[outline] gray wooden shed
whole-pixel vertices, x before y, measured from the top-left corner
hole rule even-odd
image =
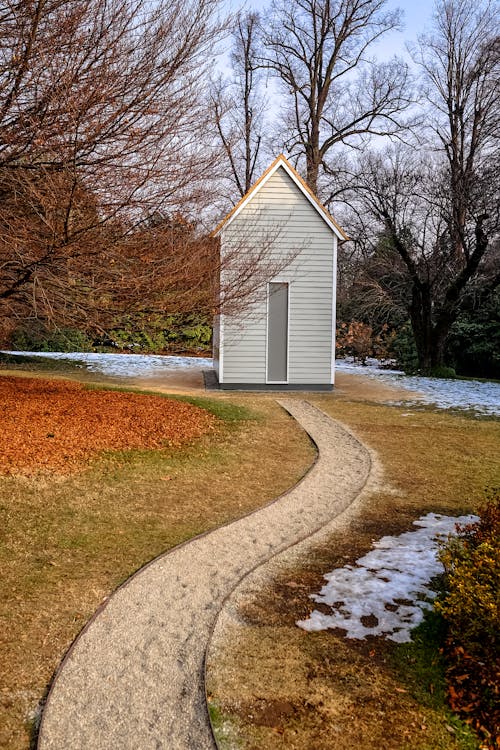
[[[231,315],[223,312],[216,318],[214,328],[214,369],[221,389],[262,390],[331,390],[334,384],[336,277],[337,243],[348,238],[284,156],[280,155],[219,225],[214,233],[220,237],[222,287],[226,280],[223,275],[235,272],[223,266],[225,257],[251,244],[258,250],[258,243],[267,243],[266,258],[267,267],[275,266],[280,270],[271,278],[260,279],[260,292],[245,310]]]

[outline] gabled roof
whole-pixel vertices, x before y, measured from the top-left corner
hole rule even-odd
[[[320,215],[328,226],[336,235],[342,241],[350,239],[321,203],[303,179],[289,162],[284,155],[280,154],[272,163],[261,176],[218,225],[212,234],[216,236],[222,229],[230,224],[247,204],[259,191],[276,171],[278,168],[282,167],[302,193]]]

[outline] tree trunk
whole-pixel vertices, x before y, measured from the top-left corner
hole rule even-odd
[[[445,357],[445,350],[449,329],[446,332],[440,331],[439,333],[434,330],[433,332],[431,352],[431,371],[434,371],[438,368],[446,366]]]
[[[309,187],[314,194],[317,195],[319,169],[321,160],[319,144],[319,123],[313,122],[311,130],[310,142],[306,146],[306,180]]]
[[[412,324],[413,329],[420,372],[424,375],[430,375],[438,368],[446,366],[445,355],[445,351],[447,335],[437,334],[434,329],[430,331],[430,335],[424,336],[416,333]]]
[[[433,324],[433,319],[430,289],[425,284],[422,288],[414,290],[410,312],[411,323],[415,341],[420,372],[425,375],[430,375],[438,368],[446,366],[445,357],[447,339],[454,319],[449,318],[445,324],[441,320],[439,326]]]
[[[420,372],[429,373],[432,367],[431,360],[432,314],[432,308],[430,296],[430,290],[427,284],[420,283],[414,280],[412,292],[412,298],[410,308],[410,319],[416,347]]]

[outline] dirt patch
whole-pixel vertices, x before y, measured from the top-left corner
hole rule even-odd
[[[228,745],[249,750],[274,750],[278,748],[300,750],[349,750],[356,748],[399,750],[412,747],[452,748],[456,747],[444,724],[440,725],[430,708],[423,706],[407,686],[403,686],[391,665],[387,645],[370,643],[351,644],[339,635],[330,632],[317,633],[311,636],[296,628],[273,626],[247,630],[243,643],[236,630],[225,656],[228,662],[238,660],[245,677],[225,682],[223,702],[218,695],[220,709],[240,728],[237,734],[240,744]]]
[[[211,673],[210,691],[220,713],[229,720],[238,742],[226,746],[250,750],[333,750],[350,750],[354,747],[366,750],[399,750],[440,748],[449,750],[476,746],[458,743],[446,716],[433,707],[433,683],[424,687],[424,695],[402,679],[394,663],[395,645],[381,638],[370,637],[363,641],[347,640],[341,630],[307,633],[297,628],[296,621],[305,617],[318,605],[310,600],[309,593],[319,590],[324,581],[325,563],[329,560],[327,569],[350,562],[354,556],[366,551],[373,528],[369,521],[364,530],[357,521],[357,536],[349,529],[355,541],[352,552],[348,550],[343,534],[334,534],[330,544],[312,550],[308,568],[286,570],[258,597],[241,602],[230,626],[215,674]]]
[[[216,418],[205,410],[190,404],[164,398],[100,390],[89,390],[80,384],[72,381],[0,377],[0,410],[2,421],[0,436],[0,471],[5,474],[35,473],[39,470],[65,474],[77,470],[91,457],[104,450],[154,449],[183,445],[215,428]]]
[[[397,402],[406,401],[414,401],[419,398],[419,394],[416,392],[390,385],[379,380],[341,372],[337,372],[335,376],[335,395],[356,400],[365,400],[377,402],[382,402],[393,401]]]

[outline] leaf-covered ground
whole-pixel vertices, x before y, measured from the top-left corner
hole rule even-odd
[[[217,419],[205,410],[187,403],[167,398],[101,390],[89,390],[79,383],[62,380],[0,377],[0,472],[4,474],[31,474],[41,471],[64,474],[78,470],[87,460],[103,450],[153,449],[185,444],[213,429]]]

